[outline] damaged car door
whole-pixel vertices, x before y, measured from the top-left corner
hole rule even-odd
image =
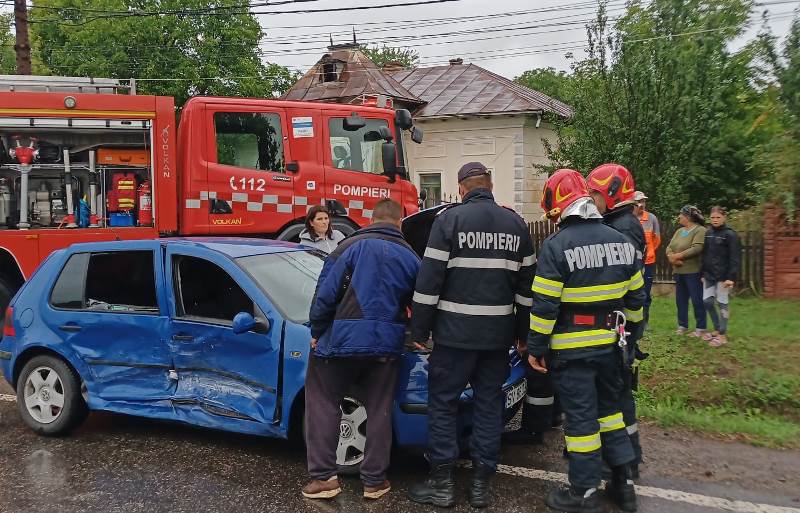
[[[170,305],[172,318],[170,339],[177,389],[173,400],[179,419],[195,424],[248,433],[269,434],[277,432],[275,425],[282,321],[274,310],[260,307],[265,302],[257,287],[247,275],[228,258],[218,253],[200,248],[168,248],[166,257],[171,287]]]

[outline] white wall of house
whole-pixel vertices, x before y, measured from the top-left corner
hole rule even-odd
[[[555,141],[555,135],[551,127],[543,123],[536,129],[537,115],[503,115],[495,116],[430,119],[419,119],[415,122],[424,132],[424,142],[419,145],[408,140],[405,145],[412,179],[419,190],[423,182],[430,184],[440,177],[442,201],[458,201],[457,171],[463,164],[473,161],[479,161],[492,171],[495,197],[499,203],[514,209],[528,221],[538,220],[542,213],[539,204],[541,191],[546,176],[533,166],[547,162],[541,138]]]

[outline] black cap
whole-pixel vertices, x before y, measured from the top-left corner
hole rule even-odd
[[[478,162],[471,162],[463,165],[460,169],[458,173],[458,181],[459,183],[468,178],[478,176],[486,175],[490,175],[489,171],[482,163]]]

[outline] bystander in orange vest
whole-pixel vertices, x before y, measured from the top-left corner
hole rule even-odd
[[[634,199],[636,206],[634,212],[640,220],[645,235],[646,245],[646,254],[644,260],[644,271],[646,298],[644,306],[644,318],[643,329],[646,329],[649,318],[649,308],[652,301],[651,290],[654,277],[656,258],[656,251],[661,244],[660,225],[656,216],[650,212],[646,211],[646,204],[647,196],[641,191],[634,192]]]

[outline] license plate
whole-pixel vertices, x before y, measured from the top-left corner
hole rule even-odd
[[[513,386],[506,393],[506,397],[505,408],[508,409],[512,407],[522,400],[525,396],[527,391],[527,385],[525,380],[523,380]]]

